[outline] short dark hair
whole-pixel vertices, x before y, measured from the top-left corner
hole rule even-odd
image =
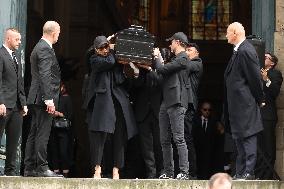
[[[200,50],[199,46],[195,43],[189,43],[187,47],[187,48],[192,47],[194,47],[199,53],[200,51]]]
[[[271,60],[274,64],[273,68],[274,67],[276,66],[278,62],[278,58],[272,53],[271,52],[267,52],[264,54],[269,54],[271,56]]]

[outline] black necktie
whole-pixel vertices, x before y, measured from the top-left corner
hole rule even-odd
[[[14,65],[16,69],[16,72],[18,72],[18,63],[15,52],[12,52],[12,54]]]
[[[202,127],[204,131],[205,133],[206,131],[206,124],[207,120],[204,118],[203,117],[203,122]]]

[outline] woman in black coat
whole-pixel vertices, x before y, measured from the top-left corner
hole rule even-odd
[[[70,168],[72,163],[73,155],[73,141],[71,123],[73,115],[72,105],[72,101],[67,91],[64,83],[61,83],[59,101],[58,111],[56,111],[52,129],[49,140],[49,163],[56,174],[57,173],[62,173],[64,177],[68,177]],[[67,119],[69,123],[67,127],[55,127],[55,121],[63,118]]]
[[[93,109],[89,124],[90,147],[92,166],[95,167],[95,171],[94,178],[101,178],[101,162],[103,154],[104,144],[109,133],[112,134],[113,140],[113,144],[112,148],[113,154],[113,179],[119,179],[119,171],[124,165],[124,154],[126,141],[137,133],[133,112],[128,98],[128,94],[122,85],[125,79],[122,68],[122,65],[116,63],[113,51],[110,50],[110,46],[107,40],[104,36],[97,36],[93,44],[97,53],[90,58],[90,62],[92,70],[89,86],[89,93],[94,94],[90,103],[93,102]]]

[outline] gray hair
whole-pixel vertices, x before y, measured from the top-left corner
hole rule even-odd
[[[217,173],[212,176],[211,177],[208,183],[208,185],[209,189],[214,189],[214,186],[217,185],[224,185],[229,183],[231,187],[230,188],[232,187],[232,180],[231,176],[226,173]]]
[[[44,24],[43,29],[43,34],[45,34],[49,35],[53,32],[56,31],[57,28],[60,27],[58,23],[54,21],[48,21]]]

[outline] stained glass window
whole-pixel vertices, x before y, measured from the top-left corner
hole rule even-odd
[[[192,0],[191,7],[190,15],[188,16],[192,19],[189,19],[190,23],[189,24],[189,33],[191,33],[192,39],[199,40],[225,40],[226,30],[227,26],[230,24],[232,15],[232,0]]]

